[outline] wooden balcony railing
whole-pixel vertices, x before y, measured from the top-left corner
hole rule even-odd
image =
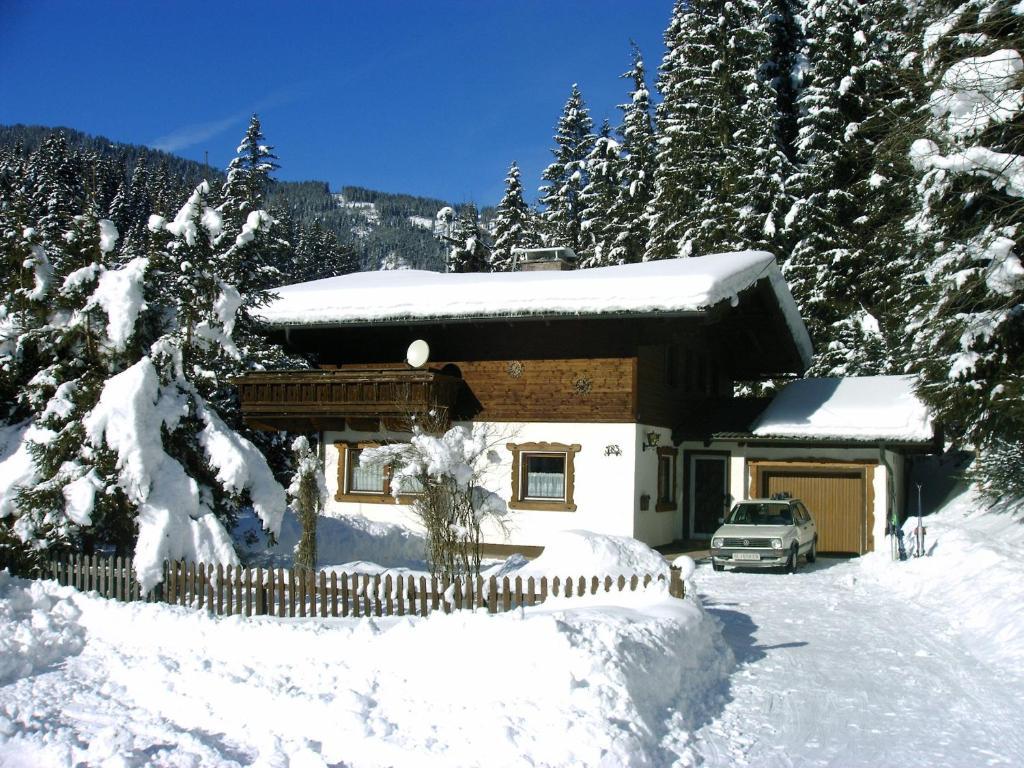
[[[250,373],[232,380],[239,390],[243,416],[249,425],[262,429],[300,431],[314,431],[345,428],[346,420],[362,422],[380,419],[399,422],[410,415],[436,409],[453,410],[462,382],[460,378],[426,370],[393,368],[389,369],[328,370],[298,370]]]

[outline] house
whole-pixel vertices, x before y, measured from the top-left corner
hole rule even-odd
[[[357,457],[365,447],[408,438],[409,416],[434,411],[487,430],[501,460],[484,479],[488,489],[500,495],[514,513],[508,529],[486,528],[486,540],[495,550],[542,547],[555,531],[577,528],[633,537],[655,546],[681,538],[706,536],[732,500],[759,490],[744,479],[754,467],[757,482],[776,488],[776,458],[797,469],[841,459],[824,482],[837,482],[858,470],[869,488],[898,505],[898,464],[888,455],[869,471],[862,462],[879,457],[877,441],[827,444],[831,437],[808,436],[805,449],[792,446],[804,438],[746,431],[751,404],[733,398],[734,383],[801,374],[808,365],[812,347],[791,295],[771,254],[744,252],[575,271],[563,270],[569,258],[522,258],[520,272],[443,274],[408,270],[354,274],[285,287],[261,313],[264,321],[289,348],[313,356],[319,369],[248,374],[237,381],[244,418],[255,427],[320,433],[333,509],[383,521],[410,520],[414,488],[393,497],[387,468],[361,468]],[[738,432],[723,432],[723,422],[707,420],[717,413],[739,422]],[[412,343],[418,355],[430,358],[406,362]],[[882,453],[901,448],[888,442]]]

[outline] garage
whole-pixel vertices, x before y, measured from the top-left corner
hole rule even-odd
[[[752,477],[751,495],[768,496],[778,493],[787,493],[802,500],[813,516],[817,525],[819,552],[861,554],[873,549],[872,532],[874,525],[873,466],[841,463],[763,462],[754,460],[748,462]]]

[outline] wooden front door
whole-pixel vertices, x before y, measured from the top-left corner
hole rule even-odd
[[[802,500],[815,521],[818,533],[818,550],[822,552],[852,553],[863,554],[866,549],[866,519],[865,474],[859,471],[783,471],[765,469],[762,475],[762,494],[766,497],[776,493],[785,492]]]
[[[690,537],[699,539],[710,537],[720,525],[719,521],[728,511],[730,500],[728,479],[728,455],[713,455],[691,454],[688,469]]]

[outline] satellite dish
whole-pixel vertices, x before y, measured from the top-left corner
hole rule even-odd
[[[419,339],[412,342],[409,346],[407,352],[406,360],[409,365],[415,368],[421,368],[428,362],[430,351],[428,343],[425,340]]]

